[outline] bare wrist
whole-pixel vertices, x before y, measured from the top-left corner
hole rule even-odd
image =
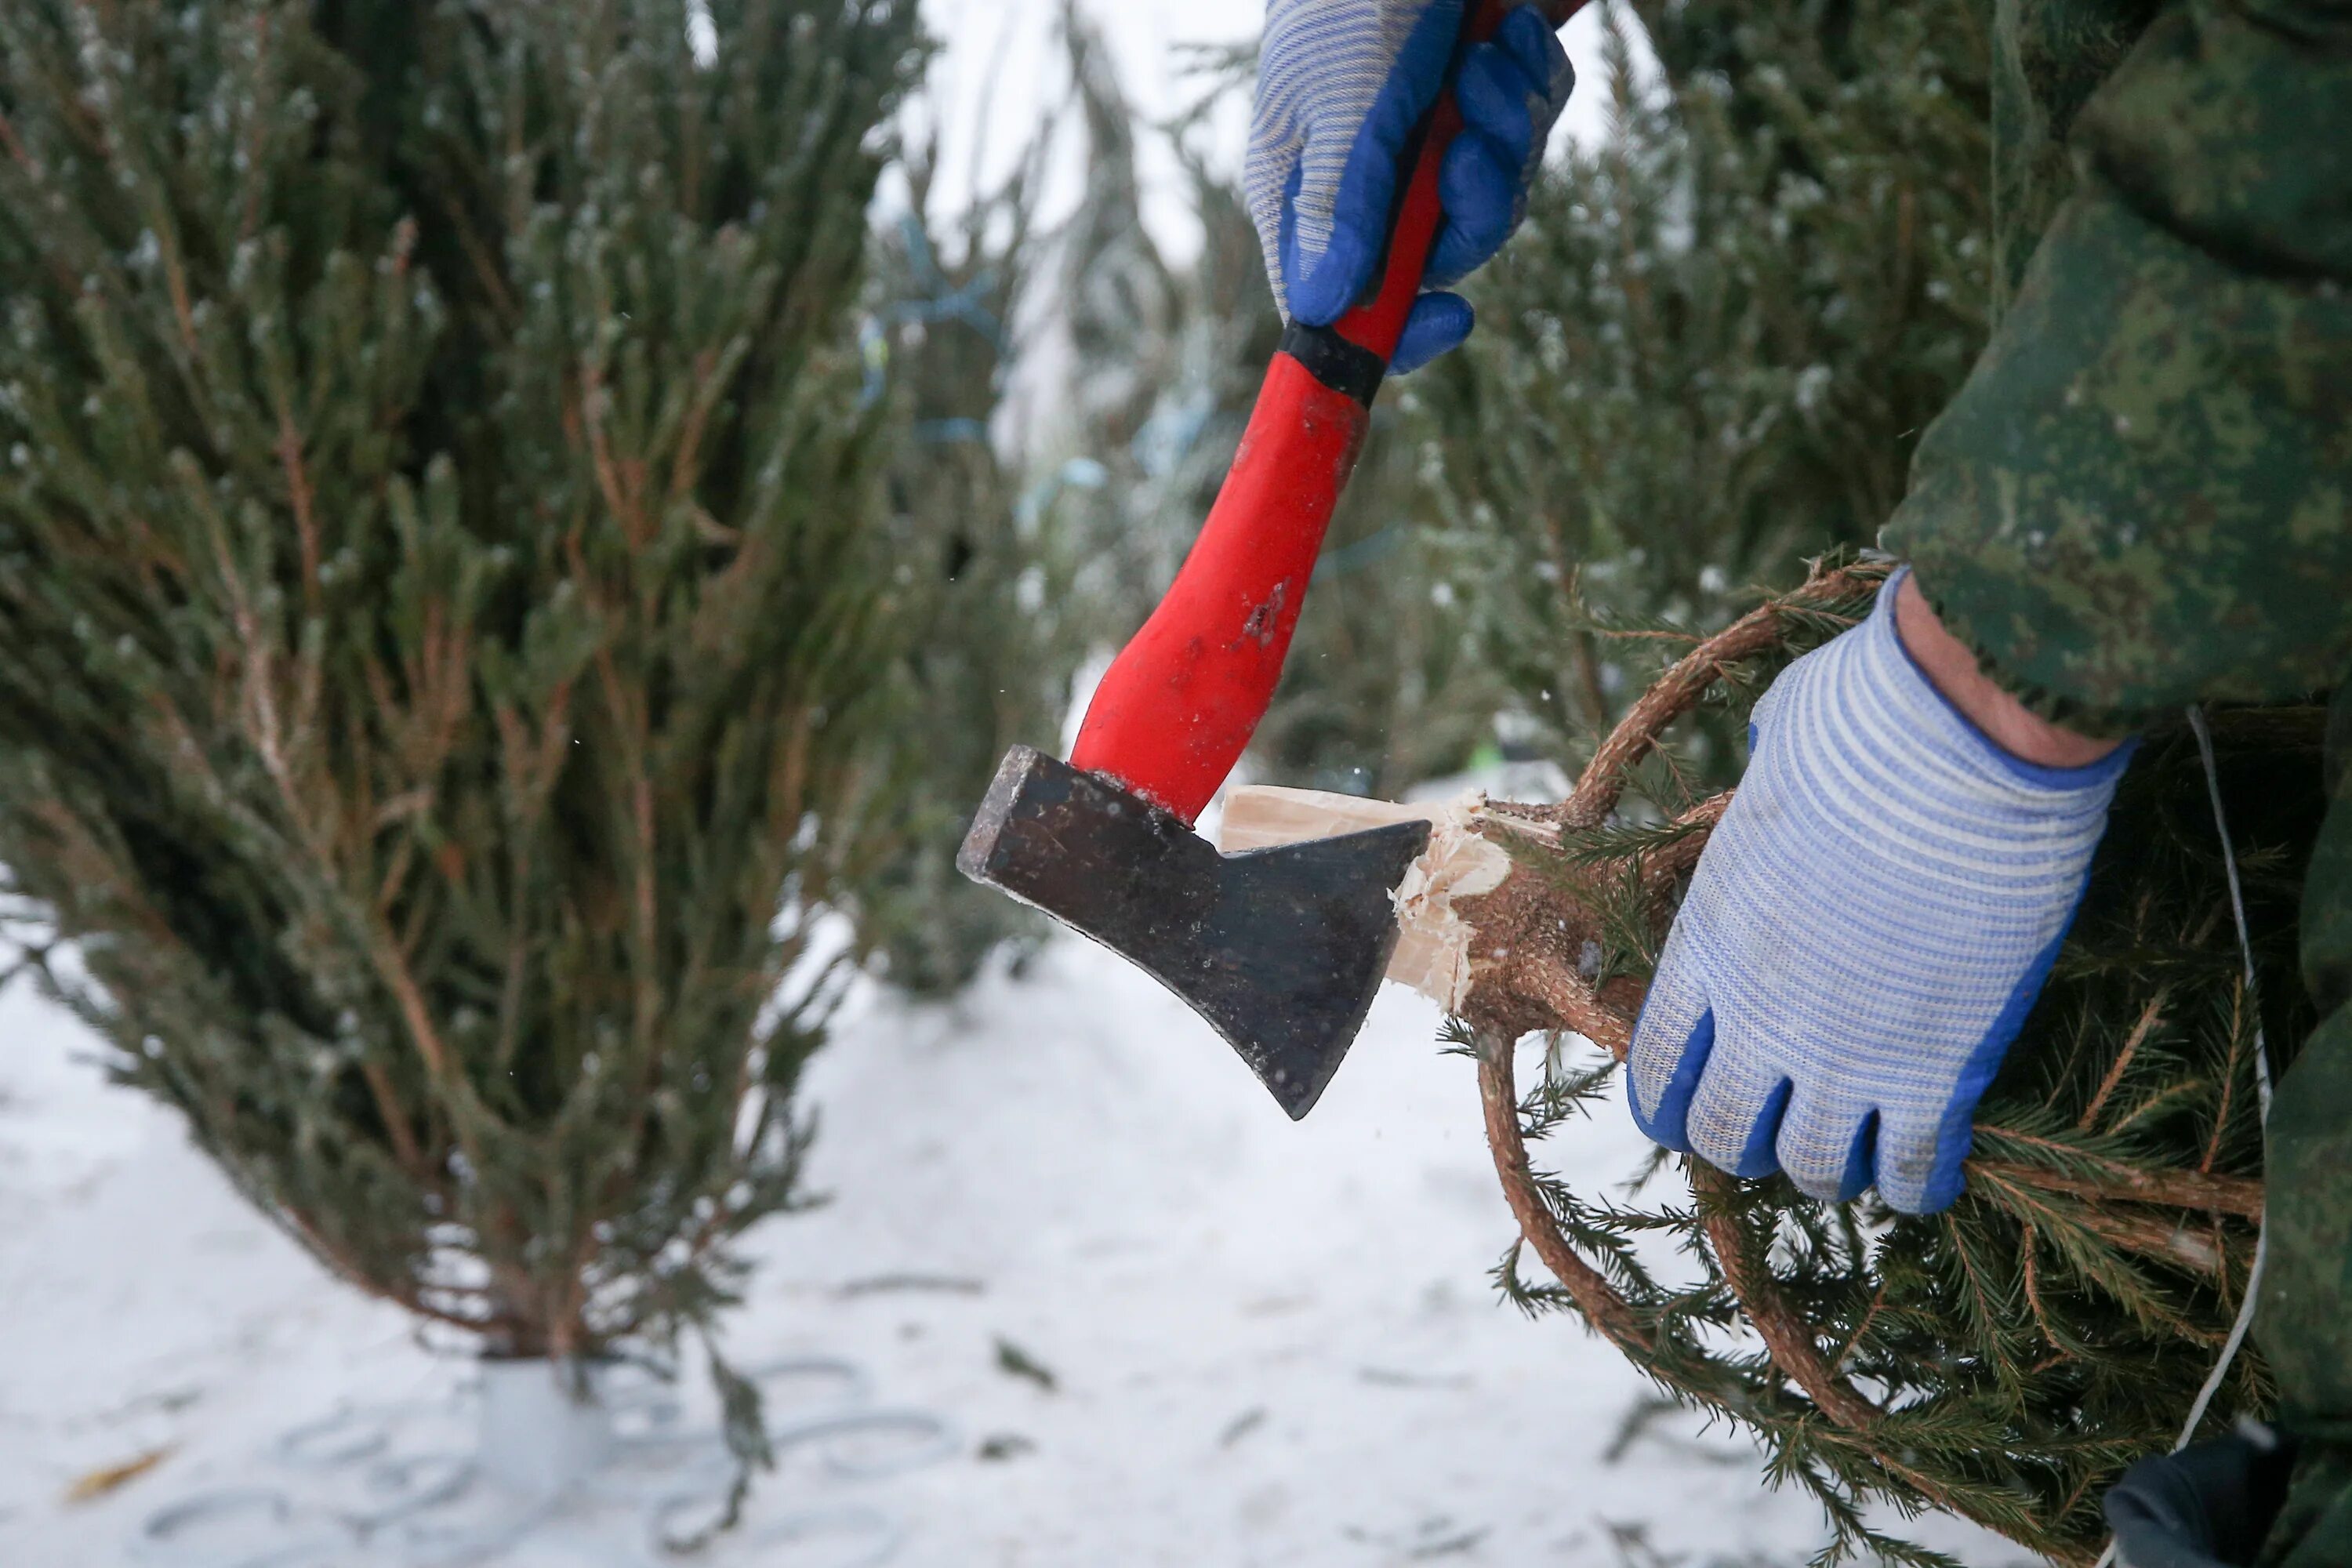
[[[1933,685],[1993,742],[2021,761],[2047,767],[2080,767],[2110,756],[2122,742],[2090,737],[2037,716],[1984,673],[1972,652],[1943,626],[1912,574],[1900,585],[1895,607],[1897,632],[1906,650]]]

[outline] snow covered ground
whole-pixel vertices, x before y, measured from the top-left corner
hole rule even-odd
[[[1676,1415],[1618,1441],[1646,1385],[1568,1320],[1528,1322],[1496,1301],[1484,1277],[1511,1234],[1483,1143],[1470,1066],[1436,1053],[1433,1011],[1392,989],[1316,1115],[1293,1126],[1216,1039],[1147,980],[1082,942],[1052,946],[1027,979],[992,978],[959,1007],[912,1009],[874,991],[858,996],[810,1084],[824,1122],[816,1173],[834,1203],[764,1231],[751,1300],[729,1335],[739,1360],[835,1352],[864,1363],[881,1404],[931,1408],[959,1433],[952,1458],[885,1482],[843,1483],[797,1456],[754,1499],[752,1525],[814,1500],[882,1504],[909,1531],[893,1562],[926,1568],[1373,1568],[1418,1563],[1657,1568],[1801,1563],[1822,1534],[1809,1502],[1763,1489],[1747,1441]],[[462,1357],[418,1344],[401,1316],[336,1286],[236,1197],[165,1111],[101,1080],[77,1026],[18,985],[0,997],[0,1554],[8,1568],[98,1568],[129,1561],[128,1538],[154,1510],[205,1489],[286,1481],[274,1437],[350,1403],[445,1397],[467,1372]],[[1613,1110],[1562,1139],[1552,1158],[1597,1184],[1622,1173],[1639,1152],[1633,1129]],[[2021,1552],[1949,1524],[1921,1531],[1972,1564],[2007,1567]],[[91,1502],[65,1500],[78,1477],[160,1451],[152,1468]],[[740,1538],[700,1561],[795,1568],[820,1555],[743,1551]],[[576,1567],[608,1558],[548,1549],[510,1560]],[[1054,1384],[1005,1370],[1003,1344]]]

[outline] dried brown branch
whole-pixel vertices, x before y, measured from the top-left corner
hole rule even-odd
[[[1883,1413],[1822,1360],[1810,1327],[1773,1289],[1769,1267],[1759,1267],[1751,1255],[1749,1238],[1730,1206],[1736,1195],[1735,1179],[1697,1160],[1686,1163],[1693,1193],[1711,1207],[1702,1223],[1724,1279],[1781,1370],[1822,1411],[1849,1430],[1863,1431],[1875,1425]]]
[[[1505,1194],[1524,1239],[1593,1327],[1645,1365],[1653,1365],[1658,1349],[1631,1305],[1570,1244],[1553,1219],[1532,1174],[1518,1121],[1513,1038],[1485,1027],[1476,1036],[1484,1123]],[[1726,1280],[1783,1373],[1829,1418],[1862,1441],[1884,1414],[1824,1360],[1809,1327],[1772,1288],[1769,1269],[1753,1266],[1744,1233],[1726,1204],[1733,1179],[1694,1161],[1689,1166],[1694,1192],[1717,1205],[1704,1225]],[[1895,1456],[1873,1451],[1874,1459],[1886,1471],[1932,1503],[1963,1517],[1975,1517],[1965,1498]],[[2042,1549],[2067,1568],[2086,1568],[2092,1554],[2044,1542]],[[1738,1416],[1706,1390],[1684,1387],[1677,1391],[1700,1405]]]
[[[315,617],[320,611],[321,548],[312,485],[304,458],[302,439],[291,408],[281,394],[278,407],[278,437],[276,454],[283,470],[295,521],[299,551],[302,588],[306,612]]]
[[[1884,569],[1874,566],[1851,566],[1821,572],[1787,595],[1765,604],[1696,646],[1648,689],[1599,747],[1567,802],[1542,810],[1546,818],[1569,828],[1591,828],[1603,822],[1620,799],[1629,771],[1647,754],[1669,725],[1698,705],[1706,692],[1733,666],[1776,650],[1786,634],[1781,619],[1790,610],[1819,607],[1864,592],[1885,576]]]
[[[2059,1336],[2052,1324],[2042,1300],[2038,1282],[2038,1232],[2031,1220],[2023,1222],[2020,1242],[2023,1292],[2029,1307],[2046,1342],[2055,1346],[2059,1344]],[[2070,1353],[2061,1349],[2061,1359],[2066,1359]]]
[[[2154,1173],[2118,1163],[2103,1163],[2104,1174],[2097,1178],[2084,1177],[2044,1167],[1979,1158],[1970,1160],[1965,1168],[1971,1174],[2004,1181],[2021,1188],[2075,1196],[2099,1202],[2137,1202],[2166,1207],[2232,1215],[2251,1221],[2260,1220],[2263,1211],[2263,1182],[2257,1178],[2219,1175],[2186,1171]],[[2080,1151],[2067,1149],[2069,1154],[2081,1158]]]
[[[1768,1266],[1759,1268],[1750,1255],[1749,1237],[1728,1208],[1734,1179],[1694,1159],[1686,1163],[1694,1193],[1717,1205],[1702,1223],[1724,1279],[1780,1371],[1825,1415],[1849,1431],[1864,1438],[1885,1414],[1823,1360],[1810,1324],[1780,1297]],[[1898,1455],[1872,1447],[1874,1461],[1934,1505],[1959,1517],[1980,1518],[1963,1498]],[[2075,1568],[2093,1563],[2093,1554],[2044,1542],[2036,1543],[2053,1562]]]
[[[1559,1231],[1535,1183],[1519,1125],[1512,1037],[1483,1028],[1478,1031],[1479,1077],[1486,1130],[1507,1201],[1528,1244],[1567,1291],[1590,1323],[1631,1354],[1646,1356],[1653,1344],[1635,1320],[1632,1308],[1600,1272],[1586,1262]]]
[[[2088,1131],[2095,1126],[2098,1117],[2140,1046],[2162,1021],[2163,1009],[2170,995],[2167,988],[2158,990],[2149,1002],[2130,1033],[2078,1122],[2078,1130]]]

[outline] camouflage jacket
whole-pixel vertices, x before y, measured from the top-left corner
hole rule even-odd
[[[2003,682],[2039,710],[2093,731],[2122,731],[2205,700],[2278,700],[2339,686],[2332,810],[2305,878],[2303,967],[2323,1018],[2280,1086],[2269,1126],[2265,1231],[2270,1259],[2255,1329],[2279,1389],[2281,1424],[2305,1442],[2288,1503],[2261,1556],[2267,1568],[2352,1568],[2352,0],[1995,0],[1996,321],[1989,348],[1916,453],[1909,493],[1885,533],[1948,624]]]
[[[2352,658],[2352,0],[1997,0],[1994,126],[1998,320],[1990,344],[1955,402],[1922,438],[1909,491],[1882,541],[1908,560],[1944,618],[2031,706],[2084,728],[2115,733],[2198,699],[2277,700],[2335,685]]]

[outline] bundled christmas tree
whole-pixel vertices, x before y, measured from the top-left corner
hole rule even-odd
[[[183,1110],[197,1140],[255,1204],[342,1279],[512,1356],[594,1357],[625,1343],[661,1350],[730,1300],[744,1229],[798,1203],[806,1131],[793,1097],[840,971],[810,951],[812,921],[855,896],[898,848],[907,755],[881,731],[913,626],[881,504],[887,410],[862,407],[855,331],[879,128],[920,62],[910,0],[549,0],[534,5],[23,0],[0,16],[0,865],[78,959],[54,977],[114,1050],[119,1075]]]
[[[1941,1561],[1869,1525],[1864,1505],[1942,1509],[1979,1521],[2058,1563],[2090,1564],[2104,1541],[2099,1498],[2127,1462],[2171,1447],[2204,1383],[2226,1359],[2213,1415],[2264,1413],[2272,1393],[2252,1349],[2224,1351],[2244,1303],[2263,1195],[2257,1057],[2264,1039],[2281,1068],[2313,1021],[2298,976],[2294,927],[2303,866],[2324,814],[2321,708],[2225,710],[2212,715],[2216,773],[2242,879],[2259,981],[2248,989],[2223,848],[2199,741],[2188,728],[2152,737],[2124,778],[2083,906],[2049,983],[1978,1111],[1966,1193],[1949,1212],[1920,1217],[1807,1198],[1782,1176],[1744,1182],[1663,1152],[1619,1191],[1578,1190],[1536,1168],[1531,1142],[1574,1139],[1580,1110],[1622,1115],[1612,1086],[1685,878],[1728,796],[1704,793],[1675,757],[1676,725],[1705,707],[1738,722],[1777,668],[1865,616],[1885,567],[1827,568],[1691,649],[1644,689],[1563,804],[1478,809],[1473,831],[1509,853],[1510,875],[1455,910],[1476,933],[1455,1041],[1477,1060],[1488,1138],[1521,1237],[1496,1274],[1504,1291],[1529,1311],[1573,1310],[1682,1403],[1741,1423],[1765,1439],[1772,1476],[1817,1495],[1835,1529],[1825,1562],[1870,1552],[1901,1562]],[[1551,1034],[1538,1083],[1522,1092],[1514,1041],[1533,1029]],[[1526,1271],[1523,1247],[1551,1278]],[[1580,1058],[1570,1035],[1602,1048]]]
[[[1001,944],[1034,942],[1041,925],[1024,909],[956,873],[953,856],[1008,745],[1052,743],[1092,624],[1073,612],[1036,509],[1024,506],[1021,464],[1003,450],[1019,434],[997,428],[1007,384],[1019,355],[1014,324],[1034,255],[1045,247],[1032,223],[1041,138],[1002,185],[959,204],[951,219],[936,218],[937,134],[901,154],[906,205],[884,228],[865,327],[866,400],[886,404],[892,437],[886,481],[894,590],[917,633],[899,670],[899,700],[888,721],[908,775],[901,850],[860,889],[859,923],[890,982],[916,996],[940,996],[961,989]]]
[[[1459,595],[1521,719],[1579,784],[1562,805],[1479,808],[1471,831],[1510,854],[1508,879],[1460,911],[1477,935],[1456,1041],[1477,1060],[1497,1170],[1523,1236],[1497,1279],[1524,1307],[1575,1312],[1684,1404],[1738,1421],[1765,1439],[1772,1474],[1821,1498],[1835,1529],[1829,1552],[1929,1559],[1868,1524],[1868,1504],[1965,1514],[2059,1562],[2091,1563],[2103,1544],[2099,1496],[2127,1461],[2170,1447],[2240,1314],[2261,1205],[2256,1025],[2282,1067],[2308,1023],[2291,940],[2298,879],[2321,812],[2316,710],[2214,713],[2219,769],[2256,941],[2260,1007],[2248,992],[2201,757],[2187,729],[2150,738],[2125,780],[2084,908],[2051,984],[1980,1108],[1966,1197],[1937,1217],[1811,1201],[1780,1178],[1745,1183],[1668,1156],[1601,1191],[1545,1173],[1539,1139],[1572,1140],[1579,1107],[1623,1115],[1612,1083],[1678,893],[1738,772],[1748,709],[1780,667],[1863,615],[1884,568],[1836,564],[1836,546],[1868,542],[1902,493],[1912,442],[1958,387],[1983,340],[1990,279],[1988,38],[1975,5],[1685,1],[1637,7],[1659,68],[1644,79],[1621,33],[1612,68],[1613,134],[1545,175],[1525,231],[1470,287],[1482,323],[1468,346],[1410,383]],[[2266,1373],[2251,1349],[2232,1360],[2209,1421],[2266,1408]],[[1551,1038],[1538,1081],[1525,1085],[1512,1042],[1535,1030]],[[1833,559],[1802,583],[1808,554]]]

